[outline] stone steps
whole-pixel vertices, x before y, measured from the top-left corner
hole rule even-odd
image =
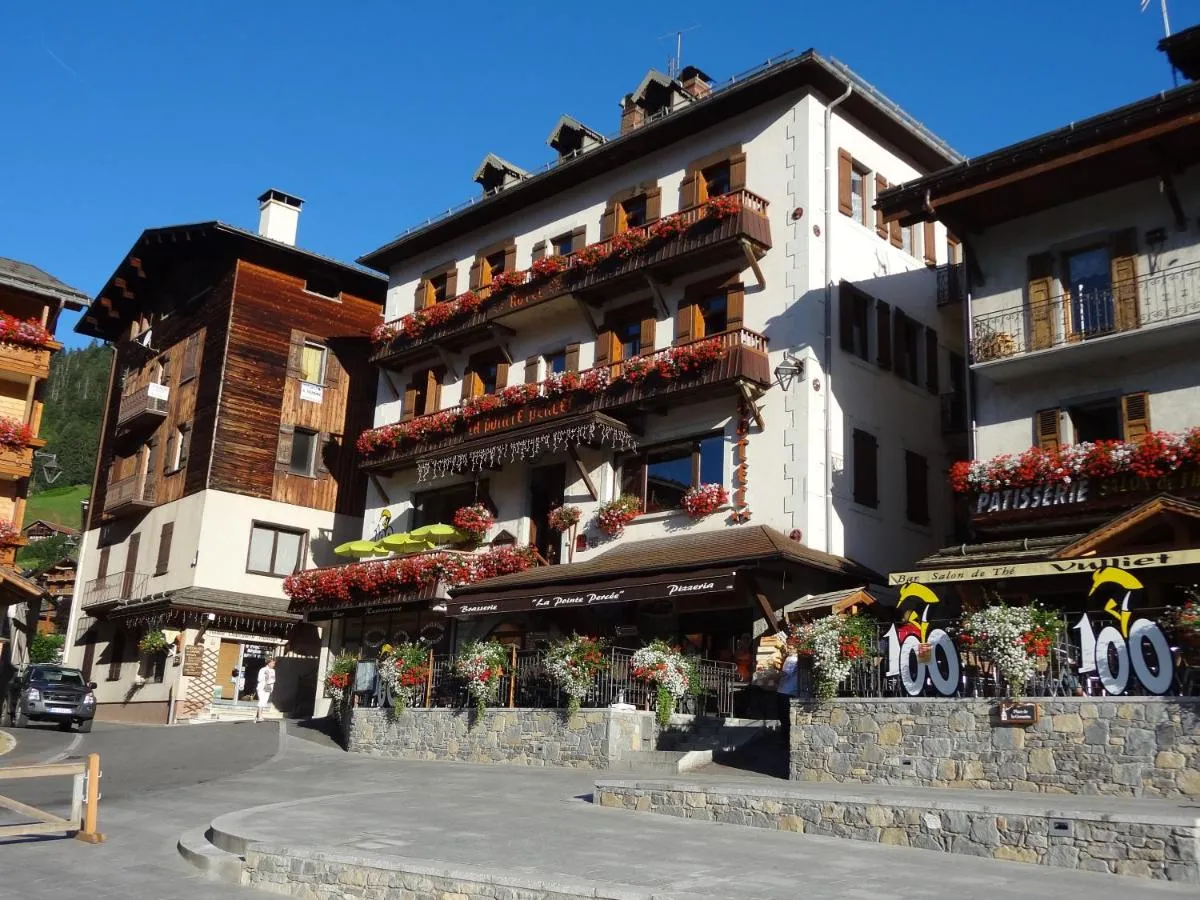
[[[197,828],[184,833],[179,839],[177,845],[178,852],[188,862],[203,872],[207,877],[234,884],[240,884],[244,863],[242,856],[229,852],[215,845],[210,839],[211,829]]]
[[[1032,793],[796,782],[746,782],[672,779],[634,780],[598,779],[594,799],[600,805],[701,820],[873,842],[1088,871],[1200,884],[1200,803],[1101,797],[1065,796]]]
[[[712,764],[714,753],[710,750],[656,750],[654,751],[629,751],[609,767],[609,771],[620,772],[681,774]]]

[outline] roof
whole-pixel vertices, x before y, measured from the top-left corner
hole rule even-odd
[[[528,174],[525,170],[513,164],[493,153],[488,153],[477,169],[472,179],[477,182],[483,177],[488,168],[493,168],[503,172],[511,173],[519,177],[524,177]]]
[[[53,531],[69,535],[79,535],[79,530],[61,524],[40,519],[27,523],[22,529],[22,531],[27,531],[35,525],[42,525]]]
[[[455,588],[450,593],[455,597],[509,589],[591,581],[652,571],[664,572],[725,566],[748,568],[759,562],[778,561],[792,563],[869,582],[885,583],[882,576],[850,560],[810,548],[769,527],[751,525],[637,541],[623,542],[593,559],[581,562],[536,568]]]
[[[81,309],[91,300],[86,293],[68,285],[36,266],[16,260],[0,257],[0,285],[58,299],[71,309]]]
[[[301,617],[288,611],[288,599],[198,587],[191,587],[159,594],[155,594],[113,607],[109,614],[130,615],[145,612],[158,607],[173,609],[241,615],[247,618],[287,621],[298,621]]]
[[[0,567],[0,608],[9,605],[45,596],[47,592],[42,586],[25,577],[13,569],[6,567]]]
[[[567,114],[562,114],[547,139],[548,146],[554,147],[559,140],[562,132],[568,130],[579,132],[588,136],[600,143],[606,142],[605,136],[587,126],[582,122]]]
[[[1054,557],[1061,550],[1084,535],[1075,534],[1028,538],[957,545],[941,549],[915,563],[915,568],[934,568],[948,566],[966,566],[974,564],[1038,561]]]
[[[465,233],[487,225],[628,163],[721,123],[741,112],[795,91],[808,91],[829,98],[839,97],[849,85],[854,90],[839,108],[879,133],[920,169],[933,170],[961,160],[962,156],[843,64],[809,50],[795,57],[767,65],[714,88],[708,96],[683,105],[669,114],[613,138],[588,152],[566,160],[556,160],[503,191],[470,200],[468,204],[407,231],[381,247],[359,258],[358,262],[384,272],[398,262],[433,249]]]
[[[1193,519],[1200,519],[1200,504],[1181,499],[1167,494],[1160,494],[1117,516],[1063,548],[1058,555],[1067,558],[1093,553],[1107,542],[1163,514],[1173,514]]]

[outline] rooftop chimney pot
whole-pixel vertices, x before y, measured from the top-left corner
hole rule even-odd
[[[258,235],[291,246],[295,246],[300,212],[304,201],[300,198],[275,189],[269,189],[259,196],[260,212]]]

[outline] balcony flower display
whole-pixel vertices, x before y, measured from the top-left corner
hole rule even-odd
[[[581,386],[581,373],[568,371],[559,373],[550,373],[542,383],[543,395],[550,398],[563,396],[579,390]]]
[[[539,384],[522,384],[502,388],[496,393],[505,407],[519,407],[538,399],[541,395]]]
[[[475,312],[481,308],[483,301],[479,295],[472,291],[467,291],[456,298],[453,302],[458,314],[463,315],[467,315]]]
[[[632,255],[644,248],[649,241],[647,234],[641,229],[630,229],[614,235],[610,241],[611,253],[616,256],[623,257]]]
[[[390,688],[396,708],[411,708],[417,706],[423,696],[430,672],[428,648],[419,644],[403,643],[398,645],[384,644],[380,651],[378,669],[381,680]]]
[[[582,514],[579,507],[570,505],[561,505],[551,510],[548,516],[548,523],[551,528],[560,532],[566,532],[578,525]]]
[[[1180,605],[1168,607],[1162,619],[1162,624],[1176,639],[1189,644],[1200,642],[1200,596],[1193,590],[1189,590],[1189,598]]]
[[[156,629],[147,632],[141,639],[138,644],[138,649],[141,654],[152,654],[165,652],[168,646],[168,642],[166,638],[165,634],[162,630]]]
[[[32,440],[33,436],[31,427],[18,419],[7,417],[0,417],[0,447],[12,449],[22,449],[28,446]]]
[[[1200,426],[1181,433],[1151,432],[1139,442],[1101,441],[1066,445],[1054,451],[1033,447],[1017,455],[1006,454],[987,460],[963,461],[955,462],[950,471],[951,486],[958,493],[988,493],[1008,488],[1020,488],[1048,484],[1069,484],[1082,478],[1101,478],[1127,474],[1143,478],[1158,478],[1176,471],[1200,465]]]
[[[811,658],[815,684],[815,692],[818,700],[829,700],[836,696],[838,687],[849,674],[854,661],[865,657],[874,641],[873,625],[862,616],[835,613],[801,625],[793,630],[788,639],[788,648],[799,656]]]
[[[325,684],[326,692],[333,697],[339,699],[344,695],[351,685],[357,664],[357,659],[354,655],[341,651],[330,664],[329,670],[325,678]]]
[[[23,320],[8,314],[0,313],[0,343],[5,343],[34,348],[43,348],[52,342],[53,338],[48,330],[36,319]]]
[[[507,402],[497,393],[491,393],[471,397],[462,403],[462,416],[469,420],[495,410],[505,408]]]
[[[568,697],[568,716],[572,716],[579,711],[582,701],[593,688],[596,676],[608,669],[605,643],[602,639],[582,636],[576,634],[559,641],[549,648],[544,663],[546,671],[550,678]]]
[[[529,270],[533,279],[541,280],[550,278],[565,271],[569,265],[568,259],[561,255],[553,255],[534,260]]]
[[[650,225],[647,230],[651,239],[663,241],[676,237],[687,230],[687,226],[679,215],[674,215],[661,218]]]
[[[660,729],[667,725],[677,703],[689,690],[689,667],[682,655],[660,640],[656,640],[646,647],[636,651],[631,660],[633,676],[654,686],[656,690],[656,719]]]
[[[500,681],[504,674],[504,667],[508,660],[508,654],[504,646],[492,641],[472,641],[463,646],[454,660],[455,673],[466,681],[469,694],[475,706],[477,717],[482,717],[488,704],[495,702],[498,697]]]
[[[6,520],[0,520],[0,547],[9,547],[18,545],[21,539],[21,535],[20,531],[12,521]]]
[[[634,520],[641,512],[641,502],[636,496],[625,494],[600,506],[596,515],[598,525],[602,531],[611,536],[618,536],[622,534],[627,524]]]
[[[491,287],[493,292],[505,292],[525,284],[528,272],[521,270],[513,270],[496,273],[492,278]]]
[[[962,621],[959,641],[962,646],[971,648],[995,665],[1009,692],[1019,696],[1037,669],[1037,659],[1048,657],[1051,647],[1063,627],[1063,623],[1056,614],[1035,605],[1023,606],[991,606],[966,615]]]
[[[475,292],[467,291],[457,297],[414,312],[393,321],[380,324],[373,329],[371,339],[373,346],[378,350],[390,345],[396,338],[403,337],[410,340],[420,337],[428,327],[435,327],[476,312],[482,306],[482,300]]]
[[[434,327],[442,325],[449,321],[457,315],[458,311],[451,303],[441,302],[427,307],[421,312],[424,322],[424,327]]]
[[[611,371],[606,367],[589,369],[580,375],[578,389],[582,392],[589,394],[598,394],[609,388],[612,382]]]
[[[691,487],[686,491],[681,499],[681,506],[688,515],[693,518],[701,518],[709,515],[728,502],[729,498],[728,492],[721,484],[711,483]]]
[[[574,254],[577,267],[590,268],[598,265],[608,259],[612,252],[606,241],[589,245],[582,248]]]
[[[455,513],[452,521],[454,526],[466,534],[474,541],[481,541],[495,522],[494,516],[486,506],[480,503],[470,505],[459,508]]]
[[[735,194],[730,193],[710,198],[706,203],[706,212],[709,217],[723,219],[737,214],[741,208],[740,198]]]

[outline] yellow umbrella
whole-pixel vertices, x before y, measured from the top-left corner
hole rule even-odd
[[[357,558],[369,557],[381,551],[375,541],[365,540],[355,540],[343,544],[336,547],[334,551],[336,555]]]
[[[431,549],[430,543],[422,538],[405,533],[386,535],[379,543],[383,549],[403,553],[411,553]]]
[[[465,540],[466,536],[458,529],[451,525],[440,523],[433,523],[413,530],[410,535],[415,538],[421,538],[431,543],[451,543]]]

